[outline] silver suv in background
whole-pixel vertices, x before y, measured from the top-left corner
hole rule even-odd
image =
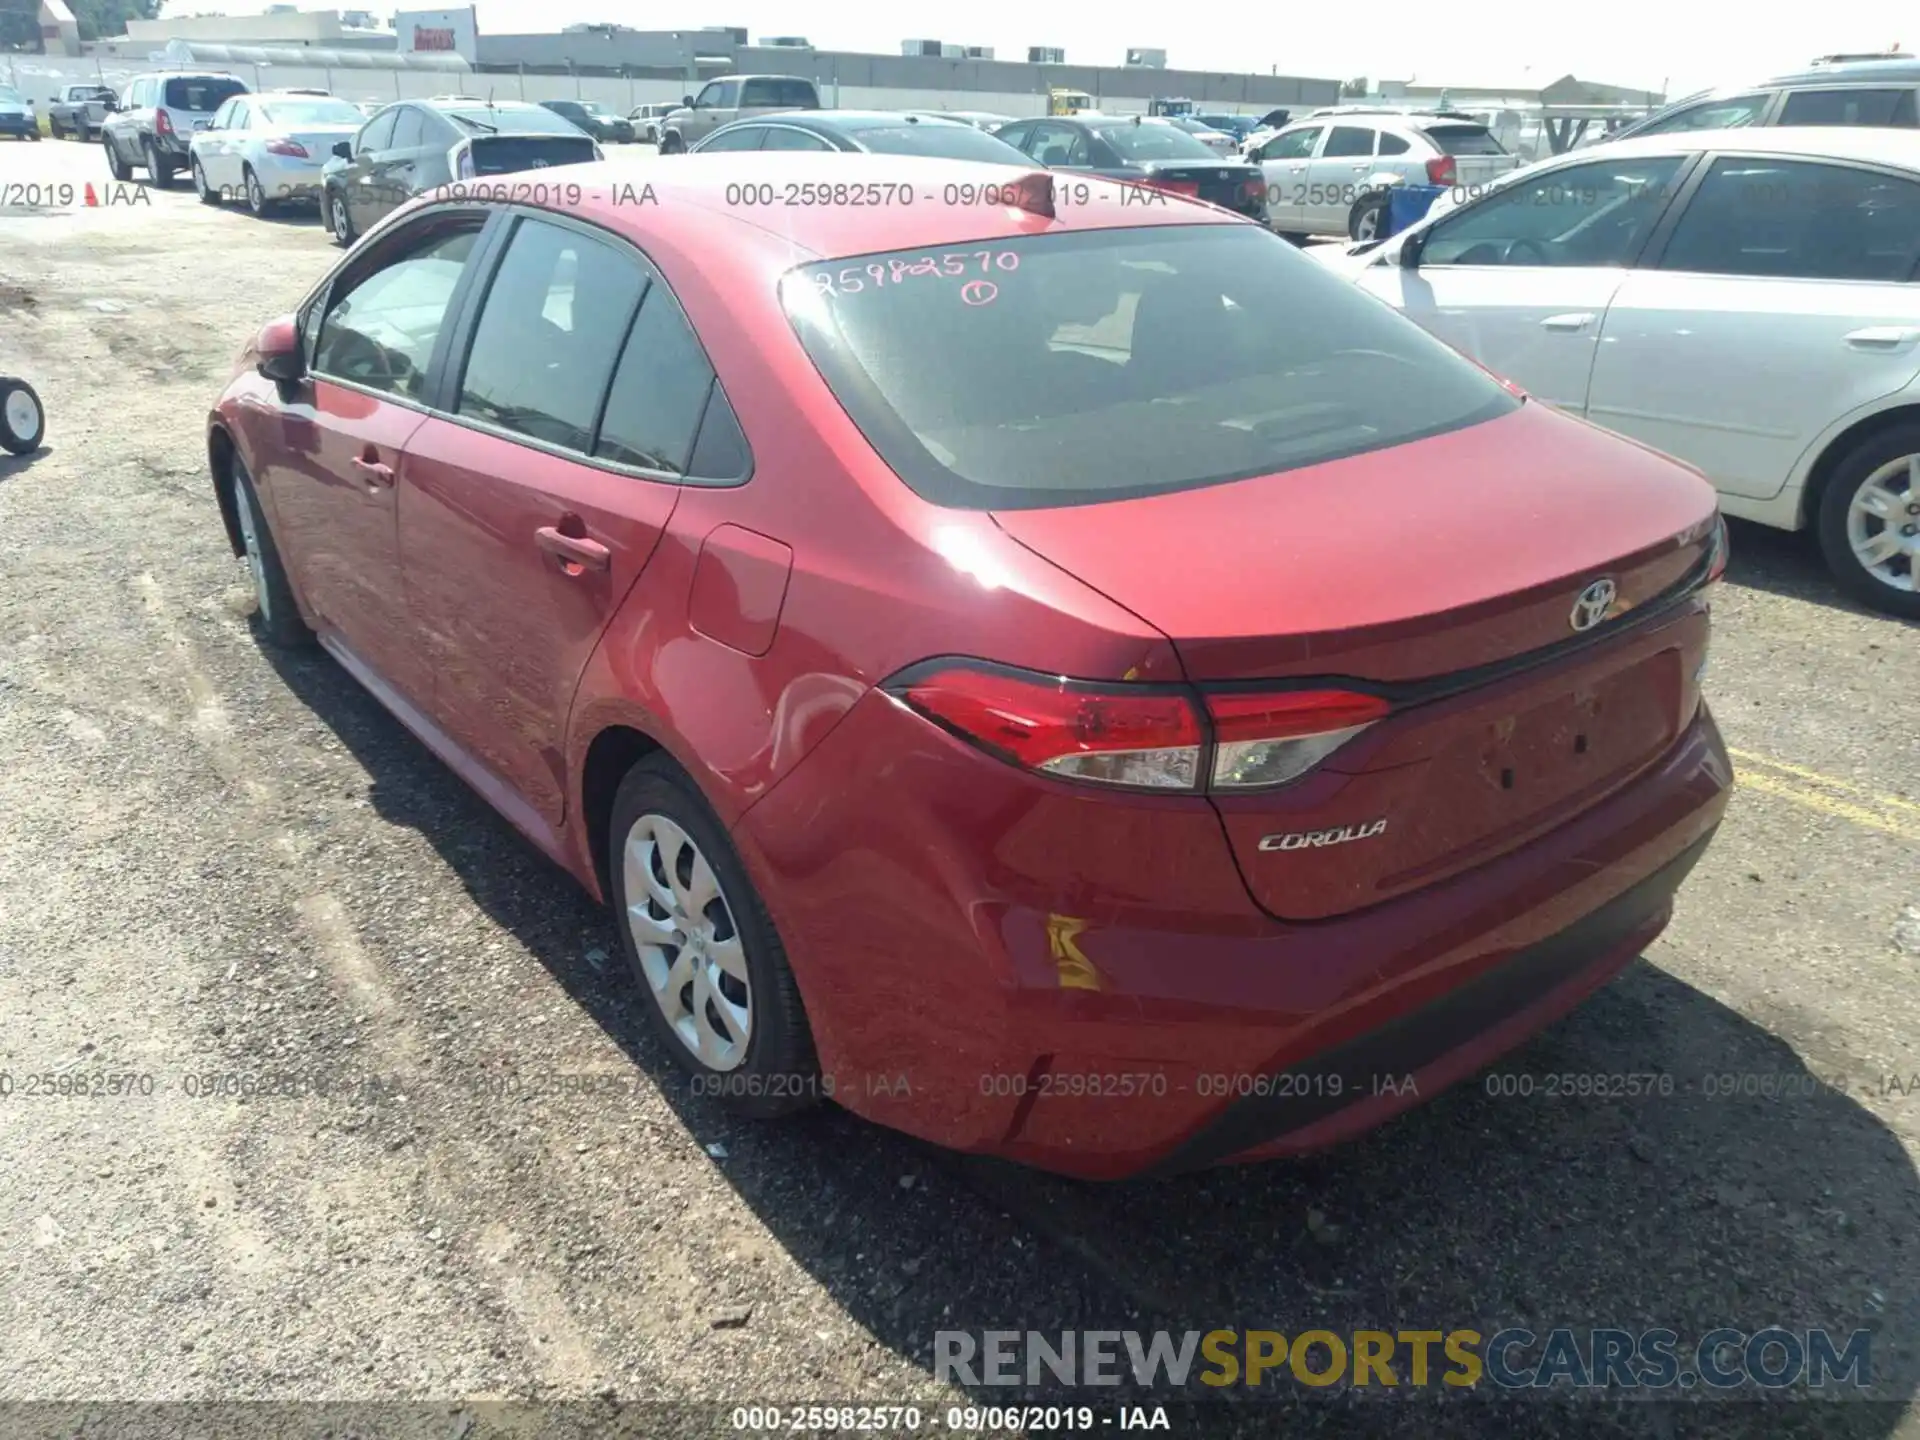
[[[1525,162],[1504,149],[1484,123],[1461,113],[1356,106],[1318,112],[1293,122],[1248,149],[1248,158],[1260,164],[1266,177],[1269,225],[1290,236],[1341,236],[1368,241],[1378,233],[1392,187],[1408,184],[1440,186],[1474,195]]]
[[[236,77],[227,73],[174,71],[138,76],[129,83],[118,111],[107,116],[100,128],[110,174],[118,181],[128,180],[134,167],[145,168],[153,184],[163,188],[170,186],[176,173],[190,166],[190,143],[195,132],[207,129],[215,112],[234,96],[250,93],[250,87]]]
[[[695,96],[686,97],[683,104],[659,122],[659,146],[661,154],[680,154],[721,126],[732,121],[782,111],[822,109],[814,82],[798,76],[732,76],[710,82]]]
[[[1759,126],[1862,126],[1920,129],[1920,60],[1887,59],[1822,65],[1748,86],[1725,87],[1684,97],[1644,119],[1598,139],[1619,140],[1687,131],[1732,129]]]

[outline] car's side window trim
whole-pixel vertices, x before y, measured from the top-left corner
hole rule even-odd
[[[355,253],[321,285],[298,314],[308,374],[385,402],[432,414],[443,389],[454,332],[463,314],[480,267],[489,261],[497,241],[498,217],[468,204],[429,208],[364,255]],[[375,272],[404,258],[441,229],[465,228],[460,222],[477,219],[478,242],[451,294],[427,369],[427,379],[422,396],[416,398],[318,371],[313,366],[332,296],[344,285],[349,289]]]
[[[503,206],[498,209],[455,294],[454,303],[461,306],[453,323],[443,327],[434,357],[427,409],[438,418],[582,465],[656,483],[732,489],[751,480],[755,467],[749,441],[745,474],[738,477],[702,477],[631,465],[510,431],[458,411],[458,398],[487,294],[504,258],[512,235],[524,220],[538,221],[612,247],[635,261],[646,282],[627,320],[623,342],[608,373],[598,404],[590,449],[598,445],[606,411],[626,348],[645,302],[657,286],[672,298],[713,381],[693,432],[689,459],[695,451],[716,391],[725,394],[723,384],[695,325],[657,265],[627,237],[579,218],[539,207]]]
[[[762,146],[764,150],[766,138],[773,132],[800,135],[814,142],[816,148],[832,151],[839,148],[816,132],[792,124],[773,124],[769,123],[758,126],[762,134]]]

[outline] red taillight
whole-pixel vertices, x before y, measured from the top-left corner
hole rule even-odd
[[[155,128],[156,134],[165,135],[171,135],[175,133],[174,126],[169,113],[165,108],[157,108],[155,114]]]
[[[1266,183],[1263,178],[1256,178],[1245,181],[1241,188],[1241,197],[1243,201],[1256,199],[1261,197],[1265,191]]]
[[[300,158],[311,158],[307,149],[298,142],[290,139],[274,139],[268,141],[264,148],[269,153],[277,155]]]
[[[1209,787],[1215,790],[1255,789],[1281,784],[1300,776],[1391,711],[1390,703],[1377,696],[1338,690],[1304,690],[1261,694],[1219,693],[1207,695],[1206,702],[1213,721],[1215,744]]]
[[[1209,694],[1202,699],[1212,728],[1210,735],[1190,691],[1160,687],[1091,683],[958,662],[908,674],[888,689],[914,710],[1006,761],[1062,778],[1108,785],[1186,791],[1241,791],[1276,786],[1296,778],[1390,712],[1390,703],[1376,696],[1333,690]]]
[[[1730,535],[1724,518],[1716,516],[1713,535],[1710,543],[1707,574],[1705,584],[1712,585],[1721,580],[1727,569],[1730,552]]]
[[[1439,186],[1451,186],[1456,183],[1457,171],[1455,158],[1449,155],[1444,155],[1426,160],[1426,171],[1429,184]]]
[[[1198,789],[1200,755],[1204,739],[1198,715],[1183,694],[1129,686],[1098,687],[1064,680],[955,665],[909,680],[897,693],[914,709],[988,750],[1022,766],[1067,778],[1106,784],[1187,790]]]

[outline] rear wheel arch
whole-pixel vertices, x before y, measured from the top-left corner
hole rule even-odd
[[[236,449],[231,436],[224,427],[216,426],[210,431],[208,444],[210,465],[219,510],[233,554],[238,558],[246,553],[235,506],[233,471]]]
[[[608,845],[614,800],[624,779],[634,766],[652,755],[669,753],[658,740],[629,724],[613,723],[598,731],[589,745],[581,768],[580,811],[589,852],[588,856],[604,897],[611,901],[613,896],[608,851]]]
[[[1920,403],[1896,406],[1862,418],[1829,441],[1808,471],[1802,488],[1797,511],[1796,528],[1805,528],[1815,522],[1826,489],[1847,457],[1864,442],[1885,431],[1920,422]]]

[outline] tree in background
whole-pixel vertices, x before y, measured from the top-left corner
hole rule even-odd
[[[128,19],[156,19],[163,0],[67,0],[77,20],[81,40],[89,40],[124,35]]]
[[[1367,78],[1361,77],[1348,80],[1342,87],[1341,93],[1343,97],[1352,98],[1364,98],[1369,92],[1369,82]]]
[[[38,0],[0,0],[0,51],[36,51],[39,47],[39,31],[37,18]]]

